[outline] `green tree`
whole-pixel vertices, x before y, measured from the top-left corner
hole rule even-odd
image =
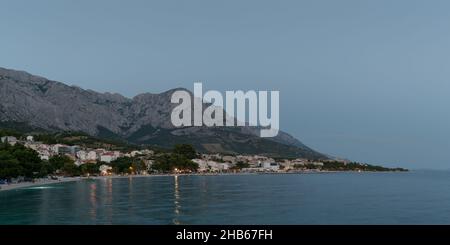
[[[70,170],[73,166],[70,165],[75,165],[73,160],[69,157],[65,155],[55,155],[57,156],[52,156],[49,160],[49,161],[51,168],[49,169],[53,170],[51,172],[53,173],[59,170],[63,172],[64,172],[63,168],[67,168],[64,170]]]
[[[199,167],[198,164],[189,159],[183,155],[179,154],[162,154],[155,159],[155,164],[153,164],[152,169],[163,172],[172,172],[176,169],[182,171],[197,171],[198,167]]]
[[[8,152],[3,150],[0,150],[0,179],[6,179],[15,178],[21,175],[23,171],[23,169],[18,160],[14,158],[14,156]]]
[[[98,175],[100,172],[99,168],[100,166],[99,164],[95,163],[87,163],[80,166],[80,168],[81,174],[86,175]]]
[[[80,174],[80,169],[73,161],[71,162],[65,162],[64,165],[61,170],[64,174],[66,176],[79,176]]]
[[[41,165],[41,168],[39,172],[38,177],[43,177],[54,173],[54,171],[52,167],[52,166],[49,161],[43,161]]]
[[[122,157],[113,161],[109,164],[112,168],[113,173],[118,174],[122,174],[127,173],[129,174],[138,172],[144,169],[143,165],[144,166],[145,166],[141,160],[136,158],[126,157]]]
[[[31,178],[38,177],[42,175],[42,165],[43,163],[39,156],[37,152],[31,149],[27,148],[20,144],[12,146],[8,144],[0,144],[0,153],[1,157],[0,162],[0,169],[1,173],[0,175],[4,178],[14,178],[20,176]]]
[[[181,155],[187,158],[187,159],[191,159],[191,160],[197,157],[197,153],[195,149],[192,145],[186,144],[178,144],[174,146],[173,153]]]
[[[164,154],[157,156],[153,165],[152,164],[152,169],[163,172],[169,172],[173,171],[173,167],[170,160],[170,155],[168,154]]]
[[[22,172],[21,175],[27,177],[31,178],[35,177],[39,177],[40,174],[42,169],[42,161],[39,156],[39,154],[35,151],[24,146],[20,144],[16,144],[10,148],[10,151],[14,157],[18,161],[22,168]]]
[[[147,170],[147,166],[145,164],[142,160],[136,160],[138,161],[134,161],[131,166],[132,167],[132,171],[135,173],[141,173],[143,171]]]
[[[236,163],[235,167],[234,165],[232,169],[236,169],[240,170],[244,168],[248,168],[250,165],[247,163],[241,162],[237,162],[239,163]]]

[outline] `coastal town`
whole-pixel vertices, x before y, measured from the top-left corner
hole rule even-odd
[[[287,159],[277,159],[262,155],[234,155],[198,153],[191,145],[177,145],[171,150],[164,151],[149,149],[119,150],[100,148],[92,148],[80,145],[60,144],[62,143],[51,144],[36,140],[34,135],[24,135],[19,138],[12,136],[4,136],[0,138],[0,186],[24,183],[23,186],[44,181],[46,183],[71,180],[75,177],[99,177],[142,176],[176,174],[201,174],[205,175],[247,173],[297,173],[347,171],[406,171],[402,168],[394,169],[333,159],[314,160],[301,158]]]
[[[120,158],[137,158],[144,161],[146,168],[135,174],[150,174],[153,164],[157,155],[153,150],[146,149],[140,150],[134,150],[129,152],[113,151],[99,148],[97,149],[84,148],[77,145],[51,144],[47,144],[34,140],[34,136],[26,136],[25,140],[19,140],[13,136],[7,136],[1,137],[1,143],[6,143],[12,145],[21,144],[28,148],[37,152],[41,160],[46,161],[50,160],[53,156],[66,156],[73,160],[74,164],[78,166],[86,164],[92,164],[103,163],[99,169],[101,175],[111,175],[111,167],[108,165]],[[235,172],[238,170],[244,172],[287,172],[301,169],[301,166],[313,165],[314,166],[324,166],[323,162],[299,158],[295,159],[285,159],[276,161],[275,159],[266,156],[258,155],[234,155],[212,154],[198,154],[191,160],[198,165],[196,172],[205,173]],[[349,161],[342,160],[343,164]],[[306,166],[303,170],[307,170]],[[182,171],[177,169],[176,171]]]

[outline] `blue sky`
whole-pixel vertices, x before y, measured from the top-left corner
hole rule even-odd
[[[22,70],[86,88],[101,91],[118,92],[130,97],[143,92],[160,92],[179,86],[193,89],[193,82],[202,81],[206,89],[229,90],[241,89],[280,90],[281,106],[281,129],[290,133],[308,145],[322,152],[359,161],[412,168],[431,168],[450,169],[450,55],[450,3],[446,1],[379,0],[301,1],[113,1],[46,1],[0,0],[0,66]]]

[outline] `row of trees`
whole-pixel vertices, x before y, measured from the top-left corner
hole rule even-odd
[[[76,176],[90,174],[98,174],[101,163],[93,164],[86,164],[79,166],[75,165],[74,161],[70,157],[63,155],[52,156],[48,161],[41,160],[37,152],[20,144],[12,146],[6,143],[0,144],[0,179],[8,179],[20,177],[24,177],[26,179],[30,179],[44,177],[49,175],[53,175]]]
[[[94,163],[89,163],[77,166],[69,156],[63,155],[52,156],[48,161],[41,160],[37,152],[20,144],[12,146],[6,143],[0,145],[0,179],[7,179],[16,178],[20,176],[27,178],[37,178],[52,175],[74,176],[87,175],[96,175],[100,172],[99,167],[104,164],[111,166],[113,174],[133,174],[148,170],[146,165],[143,160],[139,158],[123,157],[116,160],[110,163],[104,163],[100,162]],[[198,165],[191,160],[198,156],[195,150],[191,145],[176,145],[172,151],[168,153],[162,153],[156,156],[152,168],[153,171],[166,173],[175,171],[186,172],[194,172],[198,169]]]
[[[147,167],[143,161],[143,160],[136,158],[126,157],[122,157],[106,165],[108,165],[112,167],[112,172],[116,174],[133,174],[140,173],[144,171],[148,170]]]
[[[300,165],[295,165],[294,167],[298,169],[312,169],[330,171],[371,171],[375,172],[396,171],[407,171],[406,169],[400,168],[388,168],[380,166],[373,165],[354,162],[349,163],[345,163],[337,161],[328,161],[323,163],[323,166],[319,165],[310,164]]]
[[[27,148],[20,144],[12,146],[5,143],[0,145],[0,179],[8,179],[22,177],[29,179],[44,177],[50,175],[55,175],[76,176],[85,173],[98,171],[98,166],[93,166],[97,164],[89,164],[78,167],[70,157],[62,155],[53,157],[48,161],[41,160],[37,152],[31,149]]]
[[[42,161],[39,156],[37,152],[31,149],[27,148],[22,145],[18,144],[12,146],[6,143],[0,144],[0,179],[6,179],[15,178],[21,176],[27,178],[34,178],[46,176],[53,173],[58,169],[60,169],[60,165],[55,165],[55,161]]]
[[[0,147],[0,179],[22,176],[29,178],[36,176],[42,176],[46,174],[49,166],[43,163],[36,152],[21,145],[10,146],[9,144],[3,143]]]
[[[195,172],[199,168],[198,164],[192,161],[192,159],[196,158],[198,155],[194,147],[190,145],[186,144],[175,145],[175,146],[171,153],[167,153],[161,154],[157,156],[153,165],[152,169],[156,171],[165,173],[177,171],[180,172]]]

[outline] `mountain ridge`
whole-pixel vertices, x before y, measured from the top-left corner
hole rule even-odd
[[[260,132],[256,127],[195,127],[175,128],[171,123],[170,116],[172,109],[177,105],[170,103],[171,94],[175,91],[181,89],[191,92],[184,88],[171,89],[161,93],[143,93],[130,98],[124,96],[118,93],[101,93],[56,81],[51,80],[22,71],[0,68],[0,122],[15,122],[28,124],[32,127],[53,131],[81,131],[94,136],[105,135],[116,136],[133,143],[140,144],[158,145],[168,147],[172,144],[179,143],[190,143],[196,146],[200,151],[237,154],[244,153],[265,154],[279,157],[283,156],[313,158],[327,158],[326,156],[311,149],[292,136],[281,131],[277,137],[271,138],[260,138],[256,135]]]

